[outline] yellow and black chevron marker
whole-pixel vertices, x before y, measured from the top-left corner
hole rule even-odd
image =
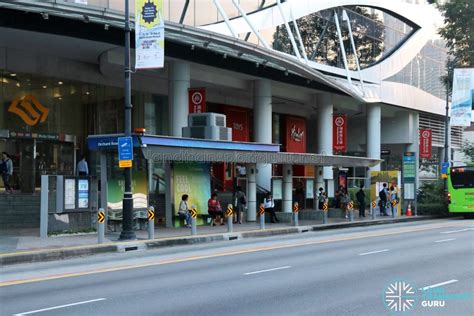
[[[147,211],[147,215],[148,221],[156,220],[155,219],[155,211],[152,209],[148,209]]]
[[[233,216],[233,209],[232,205],[229,205],[227,208],[226,214],[229,218],[229,216]]]
[[[377,204],[376,201],[372,201],[371,204],[372,208],[375,209]]]
[[[324,212],[328,211],[328,203],[324,203],[323,206],[323,211],[326,211]]]
[[[196,208],[192,208],[190,211],[191,217],[193,218],[197,218],[197,210]]]
[[[259,210],[259,215],[264,215],[265,211],[265,209],[263,205],[260,205]]]
[[[97,215],[97,219],[98,223],[104,223],[105,221],[105,212],[101,211],[99,211]]]
[[[397,200],[393,200],[392,202],[392,206],[395,207],[398,203],[398,201]]]
[[[293,211],[294,213],[298,213],[299,211],[299,205],[296,201],[293,206]]]
[[[354,206],[353,201],[350,201],[348,204],[348,209],[351,210],[355,207]]]

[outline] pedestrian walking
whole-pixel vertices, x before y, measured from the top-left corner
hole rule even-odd
[[[9,194],[13,193],[13,189],[10,183],[13,173],[13,163],[8,153],[6,152],[2,152],[2,161],[1,174],[5,189],[5,193]]]
[[[213,193],[208,201],[208,212],[212,219],[211,224],[211,226],[217,226],[216,222],[221,224],[219,225],[224,225],[223,217],[223,212],[219,201],[216,193]]]
[[[180,202],[178,212],[178,216],[185,221],[185,227],[191,227],[191,216],[187,202],[189,197],[187,194],[183,194]]]
[[[77,166],[77,174],[80,176],[88,176],[89,174],[89,170],[87,161],[85,156],[84,155],[78,163]]]
[[[233,198],[234,202],[234,211],[235,219],[234,223],[237,223],[242,224],[243,215],[246,208],[247,203],[247,199],[245,194],[240,186],[236,186],[236,191]]]
[[[356,194],[356,196],[359,208],[359,218],[364,217],[365,217],[365,196],[364,185],[360,185],[360,189]]]
[[[274,201],[270,192],[268,192],[265,197],[263,202],[264,204],[265,212],[271,213],[270,214],[270,219],[271,223],[279,222],[279,221],[275,213],[274,207],[275,207]]]

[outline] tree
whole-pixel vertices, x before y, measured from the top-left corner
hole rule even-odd
[[[470,142],[465,142],[463,145],[461,150],[464,155],[472,162],[474,161],[474,143]]]
[[[311,14],[297,20],[297,22],[306,54],[314,60],[333,66],[342,66],[342,56],[339,45],[339,40],[333,16],[335,12],[331,9]],[[370,13],[369,9],[357,6],[346,7],[350,21],[357,53],[361,67],[367,66],[373,63],[380,58],[383,49],[384,27],[377,15]],[[280,51],[290,54],[295,54],[287,31],[284,26],[279,26],[273,36],[273,48]],[[355,62],[350,42],[348,29],[345,22],[342,21],[341,10],[338,12],[344,46],[349,63],[349,68],[355,70]],[[296,34],[293,23],[289,23],[293,34]],[[318,44],[322,37],[322,43]]]

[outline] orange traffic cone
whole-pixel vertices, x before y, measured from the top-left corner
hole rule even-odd
[[[406,215],[407,216],[413,216],[412,213],[411,207],[411,203],[409,203],[407,208]]]

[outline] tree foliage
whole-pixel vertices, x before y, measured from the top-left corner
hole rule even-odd
[[[313,60],[333,66],[342,66],[342,57],[339,45],[339,40],[333,16],[334,10],[325,10],[308,15],[297,20],[298,27],[300,32],[305,51],[309,58],[313,56]],[[377,15],[371,14],[367,8],[356,6],[351,7],[347,7],[357,53],[361,67],[367,66],[373,63],[379,59],[383,50],[384,28]],[[284,26],[279,26],[273,36],[273,45],[274,49],[290,54],[295,54],[287,31]],[[349,33],[345,23],[342,19],[341,11],[339,11],[339,19],[343,41],[350,68],[355,69],[355,64],[350,42]],[[296,38],[294,26],[290,24],[293,33]],[[318,45],[321,38],[322,42]]]
[[[463,145],[461,150],[464,155],[472,162],[474,161],[474,143],[470,142],[465,142]]]

